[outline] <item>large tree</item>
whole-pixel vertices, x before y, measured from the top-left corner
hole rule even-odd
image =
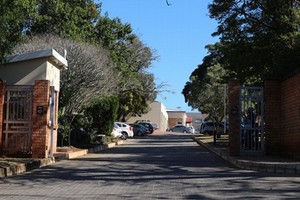
[[[202,112],[208,114],[208,119],[218,124],[220,124],[224,118],[224,101],[226,97],[224,93],[225,86],[223,82],[223,76],[227,73],[219,64],[215,64],[211,63],[211,59],[210,56],[207,56],[202,64],[197,67],[192,73],[189,80],[186,84],[182,92],[188,105],[195,109],[197,109]]]
[[[219,62],[223,67],[229,70],[228,76],[232,78],[237,78],[246,83],[260,82],[266,78],[280,78],[290,73],[299,67],[300,59],[300,36],[299,32],[300,24],[300,1],[292,0],[215,0],[209,5],[210,16],[218,21],[218,30],[212,35],[219,36],[220,42],[218,46]]]
[[[90,65],[94,65],[93,60],[101,59],[104,48],[108,50],[108,56],[112,62],[102,72],[103,74],[113,66],[117,73],[115,77],[111,78],[110,74],[106,75],[113,81],[118,81],[118,88],[114,84],[110,84],[114,87],[113,91],[123,98],[128,92],[135,93],[138,99],[143,99],[143,101],[133,101],[131,106],[133,111],[122,112],[122,117],[126,113],[132,112],[138,114],[143,110],[146,110],[146,104],[142,102],[152,102],[156,94],[154,80],[153,75],[144,70],[151,66],[151,62],[155,59],[154,51],[141,42],[137,36],[132,31],[130,24],[123,24],[119,18],[110,19],[107,14],[101,17],[101,4],[97,4],[92,0],[42,0],[30,1],[22,0],[17,3],[13,1],[5,1],[0,4],[4,18],[2,25],[4,31],[0,35],[0,47],[9,49],[17,44],[22,37],[43,34],[47,36],[45,41],[47,47],[51,47],[50,43],[53,35],[66,39],[61,41],[66,41],[70,39],[77,41],[86,42],[90,44],[96,44],[99,49],[98,51],[89,52],[87,57],[90,58]],[[88,91],[73,90],[78,82],[78,78],[72,79],[74,69],[69,69],[68,73],[63,73],[62,82],[66,80],[73,80],[73,82],[68,84],[67,90],[64,90],[64,100],[71,100],[80,104],[90,98],[76,99],[68,98],[73,91],[77,91],[84,95]],[[86,44],[87,47],[83,47],[83,43],[81,43],[81,47],[68,52],[68,62],[82,67],[75,70],[88,70],[88,67],[81,63],[88,61],[85,59],[77,59],[71,60],[71,54],[77,52],[79,57],[85,53],[85,49],[89,49],[91,46]],[[97,73],[90,77],[83,76],[80,83],[88,85],[89,79],[93,78]],[[80,107],[73,103],[74,108],[67,111],[71,113]],[[97,92],[93,93],[94,89],[87,87],[92,94],[100,94]],[[39,46],[34,40],[30,40],[34,46]],[[146,76],[147,85],[144,84],[145,80],[139,77]],[[126,105],[120,104],[120,109],[126,108]],[[68,49],[71,47],[63,43],[62,45]],[[62,84],[62,88],[65,89],[66,84]],[[36,50],[40,48],[31,48],[31,50]],[[62,99],[62,106],[66,104]],[[105,88],[108,82],[101,87]],[[57,49],[59,44],[53,46]],[[97,85],[90,85],[96,88]],[[5,53],[10,51],[0,51]],[[151,91],[151,95],[146,93]],[[107,65],[104,61],[102,64]]]
[[[111,57],[116,65],[117,68],[121,73],[120,81],[119,106],[118,116],[119,120],[125,120],[130,115],[140,115],[147,112],[148,104],[155,100],[157,92],[155,85],[153,74],[144,71],[151,66],[152,61],[156,59],[154,54],[155,52],[140,41],[138,37],[134,34],[130,24],[123,24],[120,18],[109,19],[107,12],[104,16],[101,16],[95,28],[95,35],[96,41],[109,49]]]
[[[3,61],[5,55],[9,54],[14,47],[22,40],[23,36],[23,32],[29,28],[31,24],[31,20],[35,17],[36,13],[36,1],[32,0],[20,0],[16,1],[6,0],[2,0],[0,3],[0,61]]]
[[[61,71],[60,105],[61,112],[62,112],[66,115],[71,115],[74,113],[79,113],[82,108],[88,105],[93,99],[112,95],[116,95],[120,92],[118,87],[120,74],[116,70],[107,50],[105,48],[68,39],[64,39],[57,36],[43,35],[45,36],[35,36],[27,40],[27,42],[17,47],[14,52],[17,54],[52,48],[58,51],[62,55],[64,55],[64,50],[67,50],[68,69]]]
[[[70,38],[83,41],[91,41],[92,36],[93,38],[94,25],[97,21],[100,15],[101,4],[95,4],[93,0],[39,0],[38,4],[36,5],[38,9],[37,12],[37,17],[34,18],[32,22],[32,26],[27,30],[27,34],[54,34],[58,35],[62,37]]]

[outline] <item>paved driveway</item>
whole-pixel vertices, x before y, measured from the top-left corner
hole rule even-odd
[[[97,199],[173,199],[249,199],[287,199],[291,198],[296,199],[300,198],[300,177],[265,173],[235,169],[202,147],[193,142],[189,134],[171,134],[155,134],[145,138],[127,140],[124,145],[98,153],[86,155],[77,159],[62,161],[41,169],[34,170],[24,175],[0,179],[0,199],[31,199]]]

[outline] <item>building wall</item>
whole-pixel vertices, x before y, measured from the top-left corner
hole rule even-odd
[[[168,119],[168,115],[165,106],[160,102],[154,101],[156,102],[153,102],[149,105],[150,109],[148,113],[144,114],[140,117],[130,117],[127,121],[127,123],[133,123],[138,120],[148,120],[157,125],[159,130],[161,131],[165,131],[167,129]]]
[[[187,116],[185,111],[168,110],[167,109],[168,117],[168,128],[171,128],[178,124],[181,124],[186,125],[186,120]]]
[[[265,112],[266,134],[266,153],[276,155],[283,155],[300,156],[300,73],[298,73],[293,76],[281,82],[277,81],[265,81]]]
[[[45,80],[46,78],[46,73],[47,65],[46,60],[47,59],[43,58],[42,59],[26,60],[28,61],[9,63],[0,66],[0,73],[1,79],[5,80],[6,84],[9,85],[34,85],[34,81],[37,80]]]
[[[34,81],[37,80],[49,80],[52,87],[53,86],[54,86],[56,91],[59,91],[60,87],[60,69],[53,65],[51,62],[47,61],[48,58],[38,58],[40,59],[29,60],[21,62],[9,63],[5,64],[2,66],[0,66],[0,73],[1,79],[5,80],[5,81],[7,85],[35,85]]]

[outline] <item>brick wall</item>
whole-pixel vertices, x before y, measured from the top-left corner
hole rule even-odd
[[[265,112],[265,118],[264,116],[265,124],[265,153],[268,155],[277,154],[282,151],[281,142],[280,130],[281,128],[281,115],[282,111],[280,100],[280,83],[279,81],[267,80],[269,81],[265,81],[264,86],[265,95],[264,93],[265,108],[264,106]]]
[[[300,73],[298,73],[293,76],[285,80],[280,82],[272,81],[265,81],[265,111],[266,133],[266,153],[270,155],[283,155],[300,156]]]
[[[33,118],[32,137],[32,157],[35,158],[47,158],[49,153],[49,145],[48,147],[49,142],[50,130],[47,124],[49,123],[50,117],[48,110],[49,108],[50,86],[50,82],[46,80],[37,80],[35,82],[33,94],[33,113],[32,120]],[[44,111],[43,114],[37,114],[37,108],[38,106],[42,106]]]
[[[240,111],[240,85],[239,81],[235,80],[233,80],[228,82],[228,101],[229,129],[229,151],[231,156],[236,156],[240,155],[240,125],[241,121],[239,113]]]

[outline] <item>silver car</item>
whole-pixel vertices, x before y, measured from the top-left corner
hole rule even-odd
[[[169,129],[170,132],[178,132],[187,133],[191,133],[191,129],[190,129],[187,127],[183,125],[177,125]]]

